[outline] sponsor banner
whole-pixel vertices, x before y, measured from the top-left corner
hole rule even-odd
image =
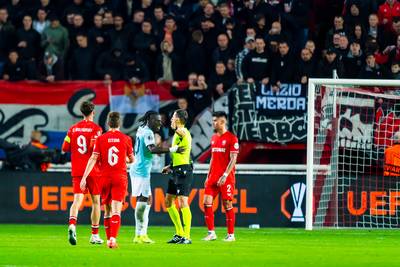
[[[393,228],[400,228],[399,220],[400,212],[400,176],[392,176],[372,175],[365,174],[357,178],[355,177],[346,177],[344,181],[349,181],[349,186],[346,182],[339,187],[338,198],[338,225],[342,227]]]
[[[307,90],[306,86],[299,84],[281,84],[279,91],[276,92],[272,90],[272,86],[259,83],[256,86],[255,105],[256,109],[260,114],[264,114],[270,116],[282,116],[282,114],[290,115],[303,116],[303,114],[307,112],[307,101],[306,94]]]
[[[231,89],[229,98],[230,122],[232,131],[238,136],[239,140],[246,141],[250,141],[274,143],[288,144],[295,143],[306,143],[307,125],[307,119],[306,112],[296,112],[297,115],[290,115],[285,111],[273,112],[271,116],[269,112],[259,112],[256,99],[257,95],[253,87],[248,84],[243,84],[235,86]]]
[[[238,174],[233,201],[237,225],[246,227],[251,224],[258,224],[262,227],[304,227],[305,203],[305,175],[246,175]],[[0,217],[0,223],[67,223],[69,209],[73,200],[70,173],[48,173],[0,172],[0,179],[4,185],[0,187],[0,200],[2,204],[2,213]],[[164,204],[168,180],[168,177],[160,174],[152,174],[152,188],[153,202],[150,217],[150,225],[172,225]],[[204,190],[203,186],[206,175],[195,174],[194,184],[189,199],[193,216],[193,226],[204,226],[203,206]],[[122,217],[123,225],[134,225],[134,215],[135,199],[127,196]],[[79,223],[89,223],[91,202],[90,197],[86,195],[79,216]],[[225,215],[219,197],[214,202],[216,226],[225,226]]]

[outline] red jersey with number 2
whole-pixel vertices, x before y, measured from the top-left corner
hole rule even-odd
[[[64,141],[63,147],[63,151],[68,152],[66,151],[71,151],[71,175],[74,177],[83,176],[88,161],[91,156],[93,149],[94,144],[97,138],[101,135],[102,131],[101,127],[91,121],[83,120],[73,125],[70,129],[69,129]],[[89,176],[100,176],[99,168],[98,164],[96,164]]]
[[[117,130],[111,130],[98,137],[94,148],[93,153],[99,154],[102,176],[108,176],[112,177],[124,175],[127,176],[127,170],[126,157],[133,157],[132,141],[130,137]]]
[[[238,139],[235,135],[228,131],[221,135],[213,134],[211,141],[211,145],[212,159],[209,172],[208,183],[211,184],[217,183],[219,179],[224,173],[230,161],[230,153],[239,153],[239,146]],[[235,169],[234,167],[227,177],[227,183],[235,183]]]

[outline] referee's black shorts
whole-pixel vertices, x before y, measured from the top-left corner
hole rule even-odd
[[[167,193],[171,195],[182,196],[189,196],[189,195],[191,191],[193,179],[193,169],[192,164],[189,164],[185,165],[181,165],[174,167],[172,167],[172,176],[169,180],[168,184]]]

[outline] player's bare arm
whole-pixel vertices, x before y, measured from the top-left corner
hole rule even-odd
[[[127,163],[133,163],[134,162],[134,158],[133,154],[130,154],[127,158]]]
[[[230,153],[230,161],[224,173],[219,179],[217,183],[217,186],[221,186],[225,183],[228,176],[230,172],[231,172],[235,165],[237,160],[237,153]]]
[[[90,173],[94,167],[98,159],[98,154],[94,153],[93,153],[91,157],[89,159],[83,176],[81,180],[80,187],[83,192],[86,188],[86,180]]]
[[[161,172],[163,174],[168,174],[172,172],[171,166],[170,165],[166,165],[165,168],[164,166]]]
[[[174,153],[182,153],[186,150],[184,149],[186,148],[177,146],[167,147],[155,146],[153,143],[152,145],[148,145],[147,147],[152,154],[157,154]]]

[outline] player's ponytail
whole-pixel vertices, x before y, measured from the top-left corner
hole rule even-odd
[[[140,124],[141,127],[143,127],[147,124],[149,120],[152,115],[157,115],[159,114],[155,111],[149,110],[151,111],[147,111],[143,117],[142,117],[138,120]]]

